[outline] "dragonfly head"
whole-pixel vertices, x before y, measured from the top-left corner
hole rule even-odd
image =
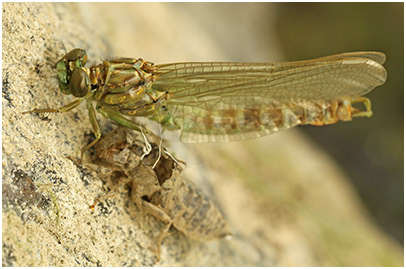
[[[57,62],[56,66],[57,72],[57,76],[60,90],[65,94],[71,94],[76,97],[85,97],[91,88],[90,80],[85,68],[84,67],[87,60],[87,56],[86,51],[82,49],[76,48],[67,53],[64,57]]]

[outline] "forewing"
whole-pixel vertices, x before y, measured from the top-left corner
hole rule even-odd
[[[198,142],[208,140],[212,141],[237,140],[253,136],[260,136],[277,130],[263,130],[264,127],[241,130],[226,130],[220,123],[224,122],[221,118],[232,110],[241,111],[297,102],[333,100],[344,97],[356,97],[364,95],[376,87],[384,83],[386,79],[386,72],[381,63],[385,62],[385,57],[382,53],[372,52],[355,52],[334,55],[306,61],[279,63],[181,63],[158,65],[158,78],[152,87],[159,91],[169,92],[171,96],[167,104],[169,112],[183,130],[183,138],[188,137],[188,142],[194,142],[193,136],[200,137],[195,139]],[[219,124],[209,130],[202,122],[202,118],[209,115],[216,115]]]

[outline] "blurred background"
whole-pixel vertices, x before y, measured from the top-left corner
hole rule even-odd
[[[330,154],[352,181],[365,205],[382,228],[399,242],[403,243],[404,216],[403,179],[404,148],[403,119],[404,111],[403,94],[404,54],[403,3],[181,3],[141,4],[133,5],[115,4],[114,8],[108,5],[104,7],[111,17],[120,16],[120,25],[111,24],[113,36],[106,37],[111,42],[118,40],[124,41],[114,43],[114,55],[105,56],[121,56],[142,57],[156,63],[187,61],[238,61],[263,62],[304,60],[343,52],[372,50],[384,52],[388,58],[384,65],[388,73],[388,78],[385,84],[372,91],[366,96],[372,101],[373,117],[369,119],[359,118],[350,123],[342,123],[321,127],[303,126],[297,128]],[[121,14],[135,14],[130,17]],[[146,13],[150,19],[145,21]]]
[[[388,78],[385,84],[367,95],[371,100],[374,113],[373,117],[367,120],[357,120],[350,124],[343,123],[317,128],[310,126],[300,127],[309,137],[325,149],[342,167],[353,182],[365,204],[382,228],[403,244],[404,218],[404,132],[404,76],[404,15],[403,3],[292,3],[278,5],[276,25],[276,32],[281,44],[280,48],[287,59],[304,59],[341,52],[350,51],[373,50],[384,52],[388,58],[384,65],[388,73]]]

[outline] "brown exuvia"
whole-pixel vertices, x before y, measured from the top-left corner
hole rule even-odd
[[[155,143],[151,143],[151,148],[149,154],[144,154],[145,144],[140,135],[133,132],[127,128],[120,127],[107,134],[95,147],[97,163],[110,168],[114,177],[122,183],[131,183],[131,198],[140,210],[157,218],[165,223],[159,234],[157,241],[157,256],[160,257],[160,244],[168,233],[170,227],[173,226],[190,238],[201,241],[205,241],[224,237],[231,234],[230,230],[221,213],[208,196],[192,183],[181,176],[182,169],[176,160],[167,154],[160,156],[159,148]]]

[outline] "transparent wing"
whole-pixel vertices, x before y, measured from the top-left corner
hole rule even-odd
[[[334,60],[353,57],[351,58],[360,58],[369,59],[378,63],[382,65],[385,62],[386,58],[385,54],[378,52],[346,52],[348,53],[344,53],[333,55],[327,56],[314,59],[313,61],[332,60]]]
[[[167,104],[169,112],[177,121],[183,131],[183,136],[188,135],[189,142],[193,142],[193,138],[187,132],[199,134],[199,141],[206,140],[201,137],[210,134],[212,141],[217,141],[216,135],[221,134],[223,140],[228,140],[223,136],[229,136],[220,124],[215,128],[207,130],[198,119],[215,113],[221,123],[224,111],[254,109],[266,106],[272,106],[300,102],[333,100],[344,97],[356,97],[366,94],[374,88],[384,83],[386,79],[386,71],[381,64],[386,60],[384,54],[377,52],[354,52],[340,54],[303,61],[280,63],[228,63],[224,62],[202,63],[179,63],[158,65],[158,77],[153,86],[154,89],[171,93],[171,97]]]

